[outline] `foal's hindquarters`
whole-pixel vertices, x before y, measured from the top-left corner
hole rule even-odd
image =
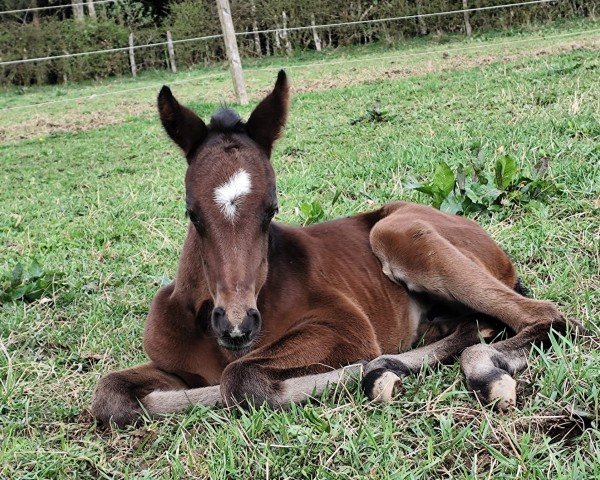
[[[384,273],[393,281],[405,286],[411,298],[422,312],[439,302],[434,308],[444,316],[444,310],[460,312],[455,318],[463,318],[454,332],[447,337],[424,347],[396,355],[384,355],[367,364],[362,388],[371,399],[390,400],[395,386],[403,375],[421,368],[425,356],[429,363],[442,362],[460,355],[460,363],[468,385],[485,404],[495,402],[496,407],[504,410],[516,404],[516,384],[513,374],[526,366],[527,354],[532,344],[547,340],[551,328],[565,333],[568,323],[553,303],[527,298],[519,293],[520,285],[513,266],[509,258],[478,224],[465,218],[449,215],[421,205],[399,203],[388,207],[394,211],[375,225],[370,236],[373,252],[380,259]],[[511,338],[487,345],[483,340],[495,338],[499,326],[507,327]],[[577,322],[573,322],[574,330],[582,328]]]
[[[362,386],[369,399],[389,402],[401,377],[419,370],[426,359],[428,365],[449,361],[458,356],[469,387],[485,403],[492,403],[504,410],[516,404],[514,373],[525,366],[530,344],[546,340],[551,327],[564,332],[567,322],[552,303],[526,298],[514,290],[518,283],[513,265],[503,251],[475,222],[418,205],[398,201],[375,212],[301,229],[273,226],[269,275],[259,302],[264,321],[263,336],[256,348],[236,355],[219,349],[205,326],[211,306],[208,291],[192,302],[185,292],[190,289],[190,278],[185,289],[178,288],[177,282],[160,291],[153,303],[147,323],[144,346],[153,363],[106,375],[100,382],[93,401],[93,412],[97,419],[122,425],[136,421],[143,408],[152,414],[179,411],[194,405],[267,403],[275,407],[304,400],[323,391],[328,386],[365,371]],[[508,328],[511,338],[486,345],[504,326]],[[194,237],[189,235],[182,254],[194,249]],[[423,345],[406,352],[416,341]]]

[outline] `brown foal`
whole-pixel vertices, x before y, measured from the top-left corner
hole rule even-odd
[[[506,410],[516,403],[514,372],[525,367],[530,344],[546,340],[551,327],[564,332],[568,323],[553,303],[523,297],[514,267],[505,253],[475,222],[416,204],[397,201],[372,212],[301,228],[271,222],[278,209],[274,172],[270,160],[272,146],[283,130],[288,110],[289,88],[285,73],[280,71],[273,91],[257,106],[245,123],[232,110],[220,109],[207,126],[194,112],[180,105],[166,86],[157,97],[160,117],[166,132],[185,154],[188,164],[185,180],[186,206],[190,221],[175,281],[158,292],[152,303],[144,334],[144,347],[150,363],[105,375],[99,382],[92,402],[93,415],[101,422],[125,425],[136,421],[144,409],[151,414],[174,412],[196,405],[267,403],[275,407],[304,400],[333,384],[364,371],[363,390],[373,400],[390,401],[401,378],[427,364],[449,361],[458,356],[468,385],[482,401]],[[510,337],[492,344],[483,343],[506,327]],[[423,346],[409,350],[416,342]]]

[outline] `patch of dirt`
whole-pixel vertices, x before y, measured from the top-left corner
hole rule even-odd
[[[540,57],[582,48],[600,51],[600,38],[590,38],[562,42],[554,45],[523,50],[509,55],[504,50],[494,54],[478,55],[475,51],[471,56],[465,53],[441,52],[433,61],[431,57],[413,65],[406,65],[390,67],[399,61],[416,57],[408,53],[404,59],[400,53],[397,58],[390,58],[386,65],[381,65],[385,58],[380,59],[380,64],[371,64],[373,59],[366,57],[364,66],[350,67],[343,72],[316,78],[302,78],[302,71],[312,67],[302,65],[295,75],[296,68],[290,68],[291,75],[297,79],[293,87],[293,92],[310,92],[367,83],[383,79],[393,79],[454,70],[462,70],[479,66],[486,66],[498,61],[507,62],[529,57]],[[15,120],[8,124],[0,125],[0,142],[5,142],[36,138],[58,133],[85,131],[124,122],[130,116],[146,116],[155,112],[154,94],[149,102],[147,94],[138,100],[132,97],[116,104],[111,102],[106,108],[107,101],[110,97],[105,95],[106,101],[94,107],[94,97],[80,99],[74,104],[65,103],[63,112],[44,112],[42,107],[16,110]],[[270,87],[265,87],[257,90],[253,97],[260,98],[270,91]],[[228,101],[234,99],[230,92]]]
[[[579,437],[586,429],[593,428],[595,418],[592,413],[574,410],[555,412],[548,412],[544,414],[528,417],[521,417],[512,424],[517,432],[534,432],[550,437],[552,442],[567,441]]]
[[[69,132],[78,132],[121,123],[128,117],[146,114],[152,106],[131,101],[122,102],[108,111],[98,110],[81,111],[81,107],[87,100],[80,100],[75,105],[65,109],[62,113],[36,112],[35,108],[29,109],[30,114],[26,118],[10,125],[0,125],[0,142],[6,142],[41,137],[51,134]]]
[[[303,85],[294,87],[293,92],[307,92],[374,82],[382,78],[390,79],[426,75],[431,73],[467,69],[480,66],[487,66],[495,62],[508,62],[534,56],[541,57],[574,50],[585,47],[593,51],[600,50],[600,39],[592,39],[588,42],[574,41],[532,50],[528,50],[508,55],[502,51],[494,55],[472,56],[461,54],[450,54],[446,52],[442,52],[436,61],[429,60],[420,64],[381,70],[377,72],[377,67],[365,67],[359,71],[353,68],[345,75],[337,75],[331,78],[305,81]],[[378,76],[365,75],[365,71],[376,75]],[[263,94],[268,93],[269,89],[264,89]]]

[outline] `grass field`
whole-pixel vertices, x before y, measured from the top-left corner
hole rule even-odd
[[[127,79],[70,87],[51,87],[2,94],[0,126],[4,142],[0,148],[0,272],[10,276],[17,264],[40,264],[29,270],[34,279],[48,272],[57,272],[51,293],[31,302],[0,303],[0,478],[320,478],[554,478],[585,479],[600,478],[599,398],[600,394],[600,277],[600,36],[598,23],[585,23],[502,36],[422,40],[403,47],[416,55],[403,57],[399,46],[326,53],[289,60],[289,75],[296,89],[286,133],[274,151],[280,203],[279,222],[301,223],[300,204],[317,201],[328,219],[363,211],[398,198],[427,202],[425,195],[403,188],[408,179],[428,180],[439,162],[492,164],[500,155],[511,154],[526,172],[544,156],[549,160],[548,177],[557,188],[545,198],[474,216],[511,255],[532,295],[557,302],[565,314],[579,318],[596,337],[573,341],[557,336],[548,350],[533,352],[528,369],[518,376],[520,397],[517,410],[503,416],[481,406],[466,389],[457,365],[430,369],[405,380],[405,393],[389,406],[370,405],[355,388],[338,389],[309,404],[278,413],[262,407],[252,412],[197,407],[185,414],[147,420],[142,427],[120,431],[97,431],[87,409],[100,374],[146,361],[140,339],[150,300],[165,277],[172,279],[185,228],[182,178],[186,163],[162,132],[152,107],[158,84],[178,81],[170,74],[145,75],[137,83]],[[179,79],[215,73],[214,78],[173,85],[173,91],[205,117],[230,95],[227,76],[216,70],[183,73]],[[251,96],[258,99],[274,81],[274,71],[258,69],[247,71]],[[596,421],[578,437],[560,431],[574,424],[568,415],[572,408],[589,413]],[[356,121],[377,102],[387,114],[382,122]],[[96,91],[107,96],[22,109],[26,104],[91,95]],[[138,86],[149,87],[126,95],[109,92]],[[246,116],[253,105],[239,109]],[[273,68],[284,60],[272,59]]]

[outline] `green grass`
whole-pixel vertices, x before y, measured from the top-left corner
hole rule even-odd
[[[51,133],[0,146],[0,272],[10,272],[17,263],[36,259],[46,271],[63,272],[66,284],[40,301],[0,304],[0,478],[427,478],[600,478],[600,432],[592,427],[576,438],[552,440],[551,434],[573,408],[592,413],[598,426],[600,382],[600,355],[596,339],[574,342],[557,336],[551,348],[532,354],[529,368],[520,375],[518,410],[503,416],[479,405],[466,389],[457,365],[430,369],[405,380],[405,392],[393,405],[371,406],[355,388],[339,389],[310,404],[276,412],[263,408],[249,412],[198,407],[187,413],[149,420],[141,428],[110,432],[96,430],[87,410],[97,378],[108,371],[145,362],[140,338],[148,306],[163,276],[172,278],[185,229],[183,198],[184,161],[162,132],[155,115],[123,118],[118,124],[76,132]],[[398,198],[426,202],[426,196],[402,188],[409,176],[426,181],[441,160],[452,166],[475,159],[473,145],[480,145],[479,162],[487,166],[506,152],[517,158],[521,168],[531,168],[543,155],[549,158],[549,176],[560,188],[546,201],[514,206],[476,217],[514,259],[521,275],[536,297],[554,300],[568,316],[578,317],[597,336],[600,330],[599,234],[600,136],[600,63],[597,44],[469,68],[458,66],[427,74],[426,59],[415,59],[415,68],[423,67],[422,74],[391,78],[375,74],[356,84],[309,89],[294,96],[287,132],[274,151],[282,222],[301,223],[299,204],[318,201],[328,218],[352,214]],[[389,121],[350,123],[378,102],[389,114]],[[217,106],[217,97],[208,102],[197,101],[191,105],[205,117]],[[299,69],[289,72],[299,91],[309,78]],[[119,112],[107,99],[101,106],[110,114]],[[216,92],[222,83],[206,83],[207,90]],[[337,71],[338,66],[319,71],[320,77]],[[10,123],[14,118],[9,111],[1,121]],[[239,109],[246,116],[252,106]]]

